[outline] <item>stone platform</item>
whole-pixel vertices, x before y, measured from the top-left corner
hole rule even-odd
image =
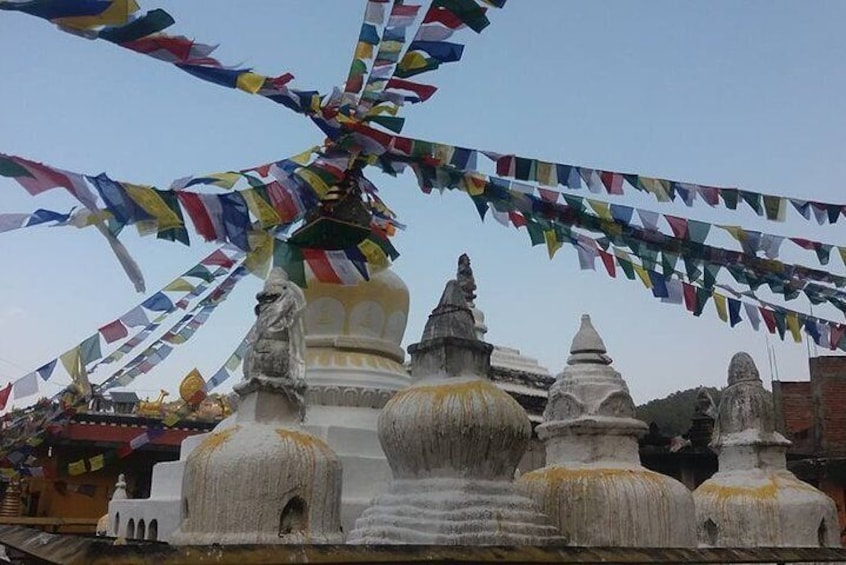
[[[184,546],[179,547],[158,543],[115,545],[113,539],[50,534],[17,526],[0,526],[0,544],[6,545],[9,555],[21,555],[23,562],[72,565],[171,565],[195,563],[233,565],[309,563],[326,564],[400,563],[405,564],[424,563],[431,565],[454,563],[575,563],[592,564],[609,563],[632,564],[661,563],[753,563],[846,562],[846,548],[722,548],[700,549],[672,548],[596,548],[549,546],[543,547],[521,546],[488,547],[396,545],[391,546],[301,545]]]

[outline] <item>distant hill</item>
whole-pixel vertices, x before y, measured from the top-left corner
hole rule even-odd
[[[637,407],[637,417],[648,424],[654,422],[664,436],[672,437],[686,433],[689,429],[696,402],[699,387],[689,389],[675,392],[664,398],[653,400]],[[713,398],[715,409],[719,404],[722,390],[711,387],[705,387]]]

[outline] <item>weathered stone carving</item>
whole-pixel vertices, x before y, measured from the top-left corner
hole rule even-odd
[[[337,543],[343,541],[340,523],[341,487],[341,464],[336,455],[322,439],[308,433],[302,424],[304,414],[305,364],[302,314],[306,303],[302,292],[291,283],[282,269],[274,269],[258,299],[254,341],[246,356],[245,378],[235,389],[242,399],[237,414],[219,424],[188,456],[182,482],[181,526],[171,539],[174,544]]]
[[[543,424],[537,427],[538,436],[545,442],[547,462],[545,467],[520,476],[518,483],[552,519],[571,544],[589,546],[660,547],[689,547],[695,545],[692,496],[682,484],[666,476],[647,470],[640,465],[637,439],[646,432],[648,426],[635,418],[635,408],[626,384],[618,372],[613,369],[604,344],[587,316],[583,316],[580,329],[573,340],[568,365],[557,377],[550,390]]]
[[[516,401],[487,380],[492,346],[476,339],[474,320],[457,281],[449,281],[438,305],[429,317],[420,343],[410,346],[413,385],[396,394],[386,405],[379,419],[379,437],[394,476],[389,488],[362,514],[349,538],[350,543],[421,544],[453,545],[542,544],[558,540],[554,530],[532,502],[515,491],[512,482],[516,467],[526,447],[531,431],[526,413]]]
[[[305,333],[303,319],[306,303],[302,290],[288,279],[287,273],[282,268],[274,268],[269,275],[264,288],[256,297],[258,303],[255,308],[257,320],[251,331],[249,340],[252,344],[244,357],[244,380],[234,388],[242,396],[260,386],[269,386],[290,395],[300,408],[300,412],[304,412],[305,370]]]
[[[783,546],[840,546],[835,504],[828,496],[798,479],[786,469],[786,451],[791,443],[776,431],[774,409],[771,398],[764,389],[756,366],[750,355],[741,351],[732,357],[728,371],[728,387],[723,393],[717,415],[711,447],[718,452],[719,471],[694,491],[699,540],[701,545],[730,547]]]

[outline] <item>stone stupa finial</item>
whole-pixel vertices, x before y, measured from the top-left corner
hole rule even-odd
[[[464,292],[456,279],[448,281],[438,304],[429,316],[422,336],[421,343],[437,338],[454,337],[476,340],[473,315],[466,301]]]
[[[583,314],[581,318],[581,325],[576,335],[574,336],[570,350],[571,354],[567,361],[568,365],[589,364],[594,364],[611,365],[612,359],[606,354],[607,350],[603,341],[594,327],[588,314]]]
[[[753,359],[747,352],[738,352],[733,355],[728,368],[728,385],[730,386],[739,382],[761,382],[759,372]]]
[[[476,297],[475,290],[477,289],[469,257],[465,252],[459,256],[458,261],[457,273],[456,278],[464,294],[465,299],[469,307],[474,306],[474,301]]]

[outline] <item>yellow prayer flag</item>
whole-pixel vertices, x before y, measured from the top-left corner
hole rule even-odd
[[[462,180],[462,187],[469,195],[473,196],[482,195],[485,191],[487,183],[486,179],[479,175],[471,173],[466,173]]]
[[[598,201],[588,198],[585,199],[596,214],[598,216],[603,219],[612,220],[613,218],[610,211],[610,206],[607,202]]]
[[[191,402],[197,393],[205,388],[205,381],[198,369],[194,368],[183,378],[180,384],[179,389],[180,398],[187,403]]]
[[[139,6],[135,0],[111,0],[110,6],[102,12],[96,15],[59,18],[52,20],[56,25],[78,29],[88,29],[99,26],[119,26],[125,24],[129,21],[131,15],[139,10]]]
[[[650,278],[648,274],[643,267],[637,264],[631,263],[633,268],[638,277],[647,289],[651,289],[653,285]]]
[[[80,346],[76,346],[76,347],[62,354],[59,358],[63,366],[74,381],[78,380],[82,374],[83,370],[81,359],[81,353]]]
[[[744,232],[742,228],[738,226],[722,225],[717,225],[717,227],[721,228],[730,234],[736,241],[741,242],[744,240]]]
[[[290,158],[290,160],[298,164],[303,165],[307,165],[311,158],[312,153],[319,147],[313,146],[305,151]]]
[[[318,175],[306,168],[301,168],[294,173],[299,176],[314,189],[319,198],[323,198],[328,192],[330,188],[322,178]]]
[[[455,147],[446,144],[434,143],[434,158],[438,160],[441,163],[447,163],[450,161],[455,150]]]
[[[786,320],[786,324],[793,338],[796,343],[801,343],[802,339],[800,330],[800,326],[797,314],[793,312],[789,312],[791,313],[787,313]]]
[[[543,185],[551,187],[554,187],[558,185],[557,173],[555,165],[551,163],[540,161],[536,161],[536,177],[538,182]]]
[[[402,58],[398,65],[399,68],[406,71],[419,69],[427,67],[428,63],[427,59],[421,54],[417,52],[408,52]]]
[[[381,52],[386,53],[399,53],[402,49],[404,47],[404,43],[399,41],[394,41],[390,40],[386,41],[383,40],[380,44],[379,48]]]
[[[654,178],[639,176],[639,180],[640,182],[646,190],[656,196],[657,200],[661,202],[668,202],[671,200],[667,190],[661,180]]]
[[[262,228],[266,228],[278,225],[282,222],[275,209],[258,195],[254,189],[251,188],[240,192],[246,202],[250,211],[259,221]]]
[[[561,248],[563,244],[558,241],[556,232],[553,230],[545,230],[543,233],[545,242],[546,242],[548,254],[550,259],[552,259],[557,251]]]
[[[92,472],[102,469],[105,464],[104,454],[99,454],[89,459],[89,467]]]
[[[398,111],[398,106],[388,103],[380,103],[380,104],[372,108],[367,112],[367,116],[374,116],[386,113],[392,116],[396,115]]]
[[[365,60],[370,60],[373,56],[373,46],[365,42],[359,41],[356,46],[354,53],[354,57],[358,59]]]
[[[163,288],[164,291],[184,291],[188,292],[193,291],[195,287],[191,283],[181,277],[176,279]]]
[[[71,476],[75,476],[83,474],[87,471],[85,460],[82,459],[78,461],[73,462],[68,465],[68,474]]]
[[[217,180],[210,184],[231,190],[241,179],[243,175],[241,173],[233,172],[223,172],[205,175],[205,178],[213,178]]]
[[[387,266],[389,262],[386,254],[377,244],[369,240],[365,240],[358,244],[358,247],[367,260],[368,264],[385,267]]]
[[[724,322],[727,322],[728,320],[727,306],[726,297],[713,291],[712,296],[719,318]]]
[[[264,76],[250,72],[244,72],[237,77],[236,84],[237,88],[252,94],[256,94],[262,87],[266,79]]]
[[[269,271],[273,254],[275,242],[275,238],[266,231],[258,230],[250,232],[248,239],[251,249],[244,261],[244,266],[250,272],[262,278],[266,278]]]
[[[152,187],[127,183],[122,183],[131,199],[156,219],[158,230],[164,230],[171,229],[183,226],[179,218],[156,192]]]
[[[241,359],[237,355],[233,353],[230,357],[225,364],[226,369],[232,372],[236,370],[241,363]]]

